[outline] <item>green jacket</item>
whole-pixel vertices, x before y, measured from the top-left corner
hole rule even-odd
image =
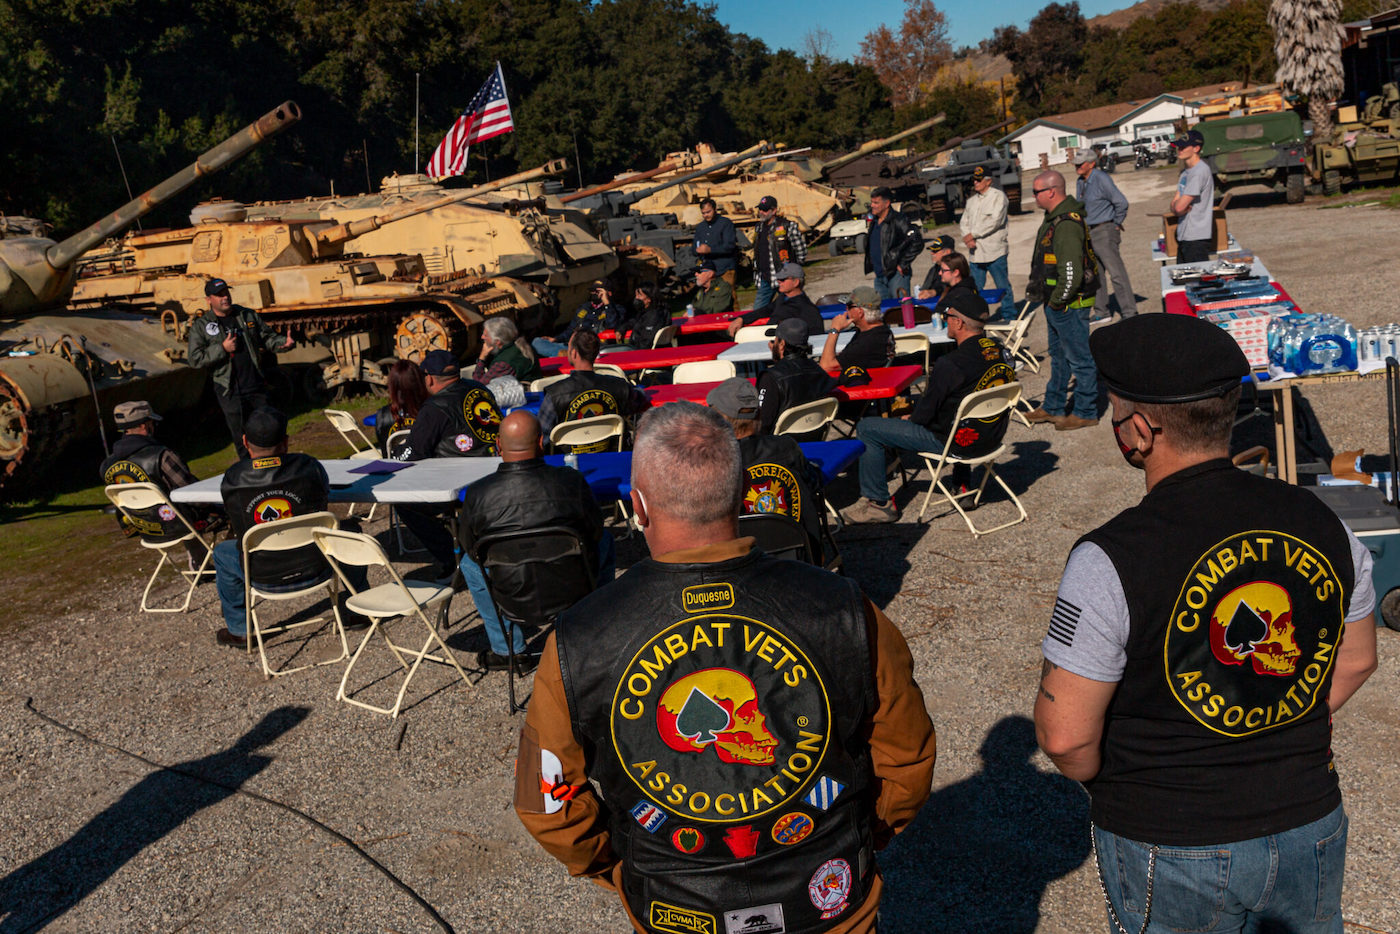
[[[734,298],[731,286],[723,279],[716,276],[711,282],[708,288],[697,290],[691,302],[697,314],[709,314],[729,312],[734,308]]]
[[[221,346],[226,333],[235,328],[241,331],[249,346],[273,352],[281,351],[286,341],[284,336],[270,327],[253,311],[242,306],[233,305],[228,316],[220,318],[210,308],[192,322],[188,334],[188,362],[191,367],[209,368],[212,381],[220,394],[228,396],[232,371],[231,355]],[[253,359],[255,367],[266,378],[260,353],[254,353]]]
[[[1026,294],[1029,299],[1045,303],[1050,308],[1061,310],[1067,307],[1092,307],[1098,286],[1098,265],[1084,220],[1084,205],[1073,197],[1068,195],[1059,205],[1047,212],[1037,233]]]

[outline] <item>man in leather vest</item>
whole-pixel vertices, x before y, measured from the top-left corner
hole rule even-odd
[[[594,372],[594,365],[602,344],[597,335],[590,331],[579,331],[571,338],[568,347],[568,358],[571,370],[567,377],[548,386],[540,407],[539,422],[546,437],[558,423],[607,414],[629,416],[645,410],[652,403],[643,392],[623,378]]]
[[[765,370],[758,380],[760,431],[766,434],[772,434],[781,413],[791,407],[816,400],[828,395],[837,384],[837,380],[820,367],[812,358],[807,326],[800,318],[788,318],[777,325],[775,337],[770,341],[774,363]]]
[[[912,295],[910,288],[913,263],[920,255],[923,245],[921,231],[906,215],[892,208],[893,192],[886,186],[874,188],[870,200],[870,219],[867,238],[867,250],[864,260],[864,273],[874,275],[873,285],[882,299],[893,299]]]
[[[503,462],[495,474],[468,487],[459,517],[459,538],[464,552],[459,566],[482,621],[491,649],[477,653],[478,666],[487,670],[504,670],[510,662],[505,632],[494,606],[483,570],[473,558],[477,543],[487,536],[560,525],[575,529],[596,546],[597,560],[593,568],[600,584],[612,580],[615,568],[615,547],[611,534],[604,528],[602,514],[585,479],[576,469],[547,465],[542,456],[542,436],[539,422],[529,412],[519,411],[505,417],[498,438]],[[533,660],[525,658],[525,636],[518,626],[511,629],[518,672],[523,673],[534,668]],[[497,580],[498,586],[512,587],[513,581]]]
[[[306,454],[288,452],[286,415],[268,406],[250,413],[244,423],[244,440],[250,456],[237,462],[225,472],[221,485],[221,495],[235,538],[217,543],[213,549],[216,580],[225,627],[216,633],[217,644],[244,648],[247,637],[247,617],[244,588],[246,572],[264,591],[295,591],[330,578],[332,572],[321,552],[313,545],[269,555],[253,555],[248,568],[242,567],[242,538],[254,525],[327,510],[329,491],[328,477],[318,460]],[[366,577],[364,568],[346,568],[346,574],[357,591],[365,588]],[[341,611],[346,628],[364,628],[368,621]],[[340,527],[358,532],[358,525],[344,519]]]
[[[1112,929],[1138,931],[1150,904],[1150,930],[1284,930],[1297,934],[1336,934],[1342,927],[1340,904],[1347,826],[1331,750],[1331,720],[1377,666],[1371,556],[1336,515],[1309,491],[1240,471],[1228,459],[1231,430],[1248,362],[1225,331],[1191,316],[1141,315],[1104,328],[1090,337],[1091,350],[1109,394],[1115,438],[1128,464],[1144,472],[1147,492],[1142,501],[1082,538],[1070,553],[1043,647],[1045,662],[1034,714],[1039,743],[1066,776],[1084,783],[1090,794],[1096,851]]]
[[[766,194],[757,202],[756,211],[759,221],[754,230],[754,277],[757,290],[754,301],[754,310],[766,309],[773,301],[779,280],[779,271],[788,263],[803,265],[806,259],[805,238],[794,222],[778,213],[778,204],[775,197]]]
[[[457,359],[449,350],[434,350],[425,355],[421,367],[430,396],[423,404],[411,428],[408,440],[396,459],[410,461],[434,457],[475,456],[494,456],[501,415],[495,399],[487,387],[476,381],[461,377]],[[399,518],[436,561],[435,579],[451,578],[457,567],[453,536],[443,519],[447,512],[441,507],[404,504],[395,507]]]
[[[758,307],[731,320],[727,329],[730,337],[734,336],[741,327],[752,325],[764,318],[767,324],[774,326],[789,318],[798,318],[806,324],[809,336],[819,336],[827,329],[819,308],[805,292],[805,272],[802,266],[795,263],[787,263],[777,271],[778,299],[764,307]]]
[[[1050,422],[1059,430],[1071,430],[1099,424],[1097,374],[1089,349],[1089,324],[1098,287],[1097,264],[1084,220],[1084,207],[1066,192],[1065,177],[1056,170],[1048,170],[1035,177],[1033,189],[1037,203],[1043,207],[1045,215],[1036,237],[1026,298],[1045,304],[1051,363],[1051,373],[1041,405],[1026,416],[1031,423]],[[1071,372],[1075,378],[1072,411],[1067,396]]]
[[[156,423],[162,420],[146,400],[119,403],[113,410],[114,424],[124,432],[100,466],[103,485],[145,482],[153,483],[168,496],[171,491],[198,481],[179,454],[155,440]],[[177,539],[189,533],[184,524],[162,506],[136,513],[134,522],[128,523],[125,516],[120,517],[122,529],[129,528],[145,540],[155,542]],[[192,570],[204,561],[206,548],[197,538],[185,542]],[[198,516],[187,507],[175,506],[197,529],[202,529],[216,517],[213,512]]]
[[[852,582],[810,565],[770,558],[736,535],[743,477],[738,442],[720,415],[680,401],[656,408],[641,419],[633,460],[632,501],[652,556],[565,612],[545,646],[518,751],[515,808],[528,831],[571,872],[618,891],[634,929],[645,932],[741,930],[761,915],[767,930],[873,932],[882,883],[874,853],[910,822],[928,796],[934,762],[934,735],[902,635]]]

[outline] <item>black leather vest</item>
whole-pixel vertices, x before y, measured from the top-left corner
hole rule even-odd
[[[422,408],[433,407],[442,409],[449,417],[448,428],[439,438],[431,456],[438,457],[471,456],[492,456],[496,454],[496,441],[502,417],[494,397],[487,387],[474,380],[463,378],[428,398]]]
[[[1075,294],[1069,297],[1068,305],[1073,306],[1094,298],[1100,285],[1101,267],[1093,248],[1087,225],[1080,213],[1073,211],[1067,211],[1048,219],[1042,226],[1035,243],[1026,293],[1028,299],[1044,303],[1052,296],[1058,283],[1058,266],[1053,244],[1056,232],[1060,224],[1067,222],[1077,226],[1083,241],[1083,251],[1085,275]]]
[[[1321,818],[1341,803],[1330,751],[1330,716],[1327,701],[1337,646],[1354,585],[1350,549],[1342,522],[1310,492],[1247,474],[1221,458],[1184,469],[1162,480],[1144,499],[1083,539],[1101,547],[1115,565],[1124,587],[1130,618],[1126,668],[1107,713],[1102,771],[1090,784],[1092,818],[1103,829],[1144,842],[1192,846],[1249,839],[1289,830]]]
[[[644,561],[564,614],[557,631],[557,646],[575,735],[589,752],[588,772],[599,784],[610,813],[612,846],[623,862],[623,895],[648,931],[725,930],[720,920],[731,911],[782,917],[787,933],[822,931],[841,921],[868,893],[874,866],[869,817],[875,790],[864,726],[877,704],[862,601],[856,584],[807,565],[753,553],[707,565]]]
[[[821,505],[812,491],[811,478],[807,473],[809,468],[796,441],[787,436],[752,435],[739,440],[741,460],[745,467],[745,488],[742,507],[745,514],[758,513],[778,513],[787,516],[802,525],[818,554],[820,555]]]
[[[625,414],[633,387],[627,381],[615,376],[589,371],[573,370],[568,377],[548,386],[545,391],[552,403],[559,423],[607,414]],[[616,448],[611,442],[606,441],[593,444],[565,446],[575,453],[602,451]]]
[[[780,410],[823,398],[838,382],[809,356],[799,353],[787,355],[767,368],[760,378],[759,385],[760,395],[767,391],[776,392],[781,404]]]
[[[222,497],[232,529],[239,539],[253,526],[267,522],[327,510],[329,488],[325,470],[315,458],[298,452],[277,456],[241,460],[225,472],[221,487]],[[253,555],[248,573],[255,582],[266,584],[311,579],[328,573],[328,567],[319,550],[312,545],[271,555]]]
[[[169,489],[161,471],[160,460],[167,447],[138,434],[127,434],[117,441],[112,454],[103,461],[100,469],[104,484],[139,483],[153,483],[168,495]],[[146,541],[161,542],[180,538],[189,532],[170,507],[160,506],[131,512],[130,517],[123,516],[122,526],[129,526]]]

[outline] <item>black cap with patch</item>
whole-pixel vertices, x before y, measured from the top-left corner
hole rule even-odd
[[[1122,399],[1153,404],[1174,404],[1198,401],[1223,395],[1235,387],[1251,372],[1247,359],[1235,340],[1220,327],[1192,316],[1160,313],[1134,316],[1091,333],[1090,349],[1105,388]]]
[[[263,448],[274,448],[287,438],[287,418],[280,410],[267,406],[254,409],[244,421],[244,436],[250,444]]]

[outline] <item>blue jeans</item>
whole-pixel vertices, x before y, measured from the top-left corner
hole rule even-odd
[[[508,652],[505,631],[488,588],[484,571],[470,556],[464,554],[460,562],[461,572],[483,623],[491,651],[499,656],[506,656]],[[610,531],[604,530],[598,545],[599,569],[598,586],[612,581],[615,575],[615,543]],[[511,640],[515,654],[522,654],[526,647],[522,629],[518,626],[511,626]]]
[[[1065,415],[1070,409],[1067,397],[1070,374],[1074,375],[1075,383],[1072,413],[1080,418],[1092,420],[1098,418],[1098,399],[1097,370],[1089,350],[1089,320],[1093,306],[1058,311],[1046,306],[1045,311],[1051,360],[1051,372],[1041,408],[1050,415]]]
[[[895,418],[865,417],[857,424],[857,438],[866,444],[859,460],[858,473],[861,494],[875,502],[886,502],[889,497],[886,470],[890,451],[908,450],[914,452],[940,452],[946,444],[934,432],[911,421]],[[915,466],[920,462],[916,460],[911,464],[906,460],[906,466]]]
[[[896,299],[910,294],[910,275],[897,273],[889,276],[876,276],[874,280],[874,287],[882,300]]]
[[[1004,255],[996,259],[985,263],[971,262],[971,270],[974,287],[980,291],[985,287],[986,277],[989,272],[995,287],[1003,292],[1000,304],[1000,312],[1003,319],[1010,319],[1018,315],[1008,274],[1008,256]]]
[[[1257,931],[1286,931],[1290,934],[1342,934],[1341,900],[1348,822],[1340,806],[1324,818],[1287,832],[1234,843],[1194,847],[1159,847],[1153,877],[1150,924],[1145,934],[1191,931],[1200,934],[1232,934]],[[1100,874],[1120,923],[1129,931],[1140,931],[1146,893],[1149,846],[1094,828]]]
[[[541,358],[565,355],[567,351],[567,344],[558,342],[546,337],[537,337],[531,342],[531,346]]]
[[[756,293],[753,305],[754,310],[766,307],[773,302],[777,291],[775,283],[763,277],[755,277]]]
[[[233,636],[247,636],[247,614],[245,600],[245,581],[241,558],[240,541],[226,540],[217,543],[213,550],[213,562],[216,573],[216,585],[225,626]],[[328,566],[324,574],[276,586],[259,585],[259,589],[268,592],[289,592],[298,590],[328,579],[334,573]],[[367,587],[367,573],[364,567],[345,566],[346,576],[357,592]]]

